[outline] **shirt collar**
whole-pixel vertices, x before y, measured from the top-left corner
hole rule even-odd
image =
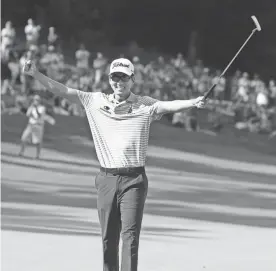
[[[130,93],[129,97],[124,101],[126,102],[133,103],[135,102],[137,98],[136,95],[131,92]],[[110,94],[109,97],[109,101],[113,102],[117,104],[119,104],[119,102],[114,98],[114,94]]]

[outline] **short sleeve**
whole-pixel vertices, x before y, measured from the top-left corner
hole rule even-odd
[[[81,102],[85,109],[86,108],[90,106],[88,105],[91,105],[94,101],[94,100],[98,98],[99,94],[102,94],[98,92],[86,92],[79,90],[77,90],[78,96]]]
[[[159,104],[160,101],[151,97],[147,96],[143,96],[141,97],[143,105],[149,106],[149,111],[152,118],[152,121],[159,120],[162,118],[163,114],[157,114],[157,108]]]

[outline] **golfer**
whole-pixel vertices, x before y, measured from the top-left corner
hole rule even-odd
[[[85,92],[67,87],[45,76],[39,72],[31,61],[26,61],[22,71],[32,76],[55,94],[65,98],[74,103],[82,104],[85,109],[94,141],[98,159],[101,166],[95,180],[95,185],[97,192],[97,206],[102,235],[103,253],[103,271],[119,271],[119,260],[118,253],[120,233],[122,237],[122,254],[121,271],[136,271],[138,263],[138,254],[139,238],[144,208],[148,187],[148,181],[145,170],[145,166],[150,124],[155,120],[160,119],[163,114],[177,112],[196,107],[200,108],[204,106],[204,98],[200,97],[195,99],[187,100],[159,101],[149,97],[135,95],[130,91],[135,81],[133,64],[127,59],[121,58],[113,61],[110,67],[109,82],[114,94],[107,95],[100,92]]]

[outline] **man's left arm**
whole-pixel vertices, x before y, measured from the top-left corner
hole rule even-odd
[[[194,108],[203,108],[205,104],[205,100],[203,96],[201,96],[195,99],[185,100],[161,101],[160,101],[156,103],[155,107],[155,113],[157,114],[161,114],[174,113],[189,109]]]

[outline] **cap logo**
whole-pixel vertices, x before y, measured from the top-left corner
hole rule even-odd
[[[120,62],[115,62],[117,63],[114,63],[112,68],[119,67],[125,67],[129,68],[129,64],[125,64]]]

